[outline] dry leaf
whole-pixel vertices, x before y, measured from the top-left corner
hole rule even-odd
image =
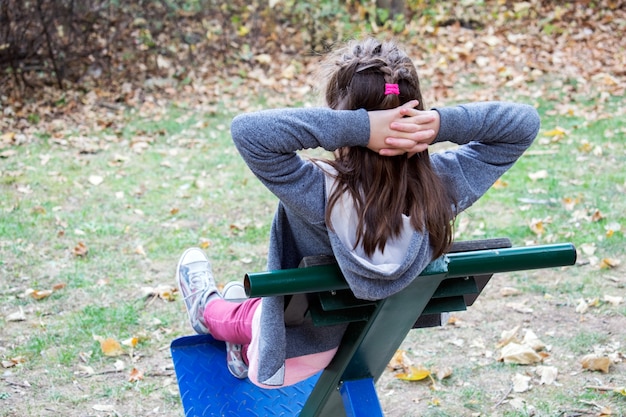
[[[115,407],[112,405],[108,405],[96,404],[91,407],[94,409],[94,410],[104,412],[115,412]]]
[[[517,393],[520,393],[528,391],[530,389],[530,385],[531,377],[517,373],[512,377],[513,387],[513,391]]]
[[[579,248],[584,254],[589,256],[594,255],[596,250],[596,246],[595,243],[582,243]]]
[[[52,290],[38,290],[30,289],[26,291],[26,294],[36,300],[41,300],[50,296],[53,292]]]
[[[516,334],[519,330],[520,326],[516,326],[514,329],[502,332],[500,340],[497,345],[497,347],[502,347],[512,342],[517,342]]]
[[[575,311],[580,314],[584,314],[588,309],[589,308],[589,304],[583,299],[580,299],[577,306],[576,305]]]
[[[564,129],[560,127],[557,127],[549,131],[544,132],[544,136],[550,136],[548,137],[556,136],[560,136],[565,134],[566,132]]]
[[[600,268],[603,269],[611,269],[617,267],[621,263],[619,260],[611,258],[603,258],[600,262]]]
[[[595,210],[591,215],[591,221],[593,222],[597,222],[603,219],[604,219],[604,217],[599,210]]]
[[[410,364],[408,359],[404,350],[398,349],[395,353],[390,361],[387,366],[388,369],[393,371],[402,370],[406,369]]]
[[[537,336],[532,330],[527,330],[521,343],[530,347],[534,350],[536,351],[540,351],[544,349],[545,345]]]
[[[129,382],[136,382],[144,379],[144,373],[136,368],[132,368],[130,372],[129,378]]]
[[[15,366],[26,362],[26,358],[23,356],[19,356],[8,359],[5,359],[1,361],[2,367],[5,368],[10,368]]]
[[[410,366],[407,372],[401,373],[396,374],[395,377],[401,380],[410,381],[417,381],[425,379],[431,377],[430,371],[424,368],[415,366]]]
[[[508,187],[508,183],[507,182],[500,179],[498,179],[493,185],[492,187],[495,189],[499,189]]]
[[[540,377],[540,385],[550,385],[555,383],[558,375],[558,369],[553,366],[537,366],[536,372]]]
[[[438,380],[442,380],[449,377],[453,374],[453,369],[450,367],[444,367],[440,368],[436,368],[432,370]]]
[[[25,321],[26,317],[22,307],[20,306],[18,311],[10,314],[5,317],[5,320],[10,322]]]
[[[110,338],[103,338],[94,335],[94,339],[100,342],[101,349],[102,353],[106,356],[114,357],[115,356],[119,356],[125,354],[119,342],[114,339]]]
[[[612,237],[615,233],[621,231],[621,224],[614,222],[611,223],[605,226],[606,233],[606,237],[608,238]]]
[[[73,250],[73,254],[78,257],[83,257],[87,255],[88,253],[88,249],[86,245],[82,242],[78,242],[76,246],[75,246]]]
[[[88,179],[89,183],[95,186],[97,186],[101,184],[104,180],[104,178],[100,176],[96,175],[90,175]]]
[[[604,295],[604,296],[603,300],[613,305],[613,306],[617,306],[623,302],[624,298],[620,296],[616,296]]]
[[[124,361],[117,359],[114,364],[114,369],[117,371],[123,371],[126,367],[126,363],[125,365]]]
[[[136,346],[138,343],[139,339],[136,337],[132,337],[121,342],[122,344],[123,345],[128,346],[132,348],[136,347]]]
[[[143,287],[141,290],[144,297],[157,297],[165,301],[171,302],[176,300],[176,295],[179,290],[171,285],[161,284],[155,287]]]
[[[547,170],[540,170],[538,171],[533,173],[529,173],[528,176],[532,181],[536,181],[540,179],[544,179],[548,178],[549,175]]]
[[[504,287],[499,290],[501,296],[506,297],[511,296],[518,295],[522,292],[520,290],[512,287]]]
[[[499,360],[505,363],[511,363],[525,365],[541,362],[543,358],[529,346],[524,345],[512,342],[502,348],[501,354]]]
[[[530,222],[529,226],[530,230],[535,234],[539,236],[543,235],[545,232],[544,224],[542,220],[540,219],[534,219]]]
[[[78,370],[76,373],[80,375],[85,375],[90,376],[95,374],[95,370],[90,366],[82,365],[83,364],[79,365],[78,366]]]
[[[593,354],[584,356],[581,360],[582,368],[591,371],[600,371],[604,373],[608,373],[610,366],[612,362],[610,358],[605,356],[600,356]]]

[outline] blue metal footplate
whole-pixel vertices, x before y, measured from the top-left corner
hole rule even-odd
[[[183,405],[185,417],[199,417],[218,416],[222,417],[273,416],[293,417],[299,414],[317,381],[319,374],[295,385],[278,389],[263,389],[253,384],[248,379],[240,380],[232,376],[227,368],[226,361],[225,344],[214,339],[209,335],[196,335],[178,338],[172,342],[170,347]]]

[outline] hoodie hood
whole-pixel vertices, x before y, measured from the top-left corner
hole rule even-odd
[[[349,286],[357,298],[368,300],[375,300],[387,297],[403,289],[415,279],[423,269],[432,259],[432,250],[430,246],[428,236],[418,232],[411,226],[409,217],[403,215],[403,229],[399,236],[388,241],[383,252],[377,249],[371,256],[366,255],[361,244],[355,246],[358,221],[353,199],[349,195],[345,194],[337,201],[330,214],[333,230],[328,227],[328,233],[333,251],[342,272]],[[326,201],[337,185],[335,170],[328,165],[324,168],[326,172]]]

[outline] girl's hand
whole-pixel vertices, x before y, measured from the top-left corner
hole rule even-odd
[[[418,103],[416,99],[394,109],[368,112],[370,123],[370,139],[367,147],[383,156],[394,156],[406,153],[413,154],[426,150],[436,137],[439,131],[440,119],[438,112],[434,111],[424,111],[415,109]]]

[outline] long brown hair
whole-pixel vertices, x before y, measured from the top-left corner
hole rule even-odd
[[[414,229],[428,234],[435,258],[440,256],[448,250],[453,238],[454,200],[441,180],[431,167],[428,151],[421,152],[409,158],[405,155],[389,157],[380,155],[364,147],[342,147],[335,152],[335,160],[327,162],[337,170],[337,185],[329,197],[326,213],[326,223],[332,228],[330,216],[333,207],[344,193],[349,193],[355,203],[358,219],[356,245],[361,244],[366,254],[370,256],[378,249],[383,252],[388,240],[400,235],[403,223],[402,215],[408,215]],[[414,99],[420,100],[418,109],[424,110],[416,68],[410,58],[392,42],[380,42],[371,38],[360,42],[354,41],[330,56],[326,63],[326,83],[324,94],[328,107],[339,110],[365,109],[369,111],[390,109]],[[385,94],[385,83],[399,84],[399,94]]]

